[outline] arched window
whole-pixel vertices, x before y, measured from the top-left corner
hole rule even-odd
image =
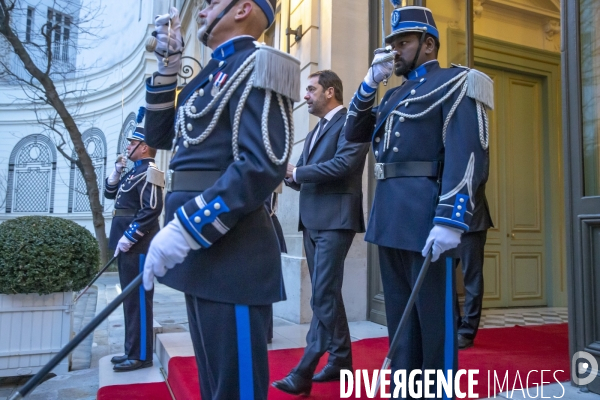
[[[41,134],[34,134],[21,139],[14,148],[9,159],[9,169],[6,199],[6,213],[53,213],[54,192],[56,169],[56,150],[53,142],[47,137]]]
[[[104,198],[103,193],[106,165],[106,141],[103,132],[97,128],[90,128],[82,134],[82,139],[85,147],[92,161],[96,173],[97,183],[100,194],[100,203],[104,205]],[[87,189],[84,178],[74,162],[71,165],[69,206],[68,212],[90,212],[91,210],[87,193]],[[77,154],[73,151],[72,158],[77,159]]]
[[[130,113],[123,124],[119,137],[117,148],[117,156],[120,154],[125,155],[128,143],[127,138],[131,136],[135,130],[137,126],[136,117],[136,113]],[[133,166],[133,163],[128,159],[126,168],[130,171]]]

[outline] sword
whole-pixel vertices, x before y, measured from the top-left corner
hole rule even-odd
[[[72,351],[109,316],[124,300],[132,292],[142,283],[144,273],[140,273],[119,295],[86,326],[41,369],[32,377],[27,381],[25,385],[11,396],[8,400],[19,400],[23,398],[38,385],[43,378],[67,356]]]
[[[78,295],[74,300],[73,303],[76,303],[81,297],[103,273],[104,273],[117,257],[118,256],[113,256],[108,262],[96,275],[89,283]]]
[[[381,370],[389,369],[391,362],[391,358],[395,351],[399,343],[400,334],[404,327],[408,322],[408,318],[411,312],[431,262],[432,254],[432,248],[430,248],[429,252],[428,252],[418,276],[414,287],[409,298],[399,324],[397,328],[385,359],[381,368]],[[375,391],[374,393],[378,393],[381,381],[381,374],[379,374],[377,380]]]

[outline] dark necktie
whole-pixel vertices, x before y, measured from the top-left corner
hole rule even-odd
[[[326,118],[322,118],[319,122],[311,138],[311,140],[309,148],[309,154],[311,153],[314,146],[317,138],[320,133],[321,133],[328,121]]]

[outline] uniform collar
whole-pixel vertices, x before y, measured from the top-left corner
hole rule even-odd
[[[224,60],[236,52],[244,49],[253,47],[255,39],[251,36],[247,35],[243,35],[235,37],[220,45],[214,50],[212,54],[212,58],[220,61]]]
[[[405,76],[409,80],[416,80],[422,77],[433,70],[439,68],[439,62],[436,60],[431,60],[421,65],[410,72]]]
[[[147,163],[152,162],[155,160],[152,158],[143,158],[145,159],[141,159],[134,162],[134,168],[137,167],[142,166],[140,165]]]

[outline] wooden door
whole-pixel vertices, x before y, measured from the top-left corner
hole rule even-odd
[[[489,230],[484,263],[484,280],[485,284],[484,307],[546,306],[545,273],[545,214],[544,173],[544,139],[543,81],[541,77],[487,68],[479,68],[495,81],[495,110],[490,113],[490,176],[486,190],[495,227]]]

